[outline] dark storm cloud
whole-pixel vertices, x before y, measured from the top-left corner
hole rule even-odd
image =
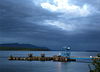
[[[89,0],[88,1],[84,0],[76,1],[71,2],[74,3],[78,5],[82,5],[86,3],[92,6],[93,6],[94,10],[97,11],[98,11],[98,13],[94,13],[88,16],[82,17],[78,16],[68,15],[61,13],[53,12],[47,11],[49,10],[44,9],[40,6],[36,6],[32,0],[16,0],[18,1],[10,0],[4,0],[0,2],[0,43],[16,42],[23,43],[29,43],[37,45],[51,47],[49,48],[55,49],[59,49],[65,45],[71,45],[74,50],[78,50],[79,49],[84,50],[88,48],[89,49],[99,49],[100,45],[99,46],[100,40],[100,31],[99,26],[100,28],[100,23],[99,19],[100,19],[99,9],[100,9],[99,5],[99,1],[97,0],[95,2],[93,1],[90,2]]]
[[[0,5],[1,5],[0,12],[1,16],[0,14],[0,29],[3,33],[3,31],[11,32],[15,32],[18,31],[16,32],[20,31],[19,32],[23,31],[21,32],[26,31],[24,32],[30,31],[34,31],[40,29],[38,30],[42,31],[40,30],[45,28],[41,27],[42,24],[39,24],[40,22],[41,21],[48,18],[49,19],[57,18],[56,17],[56,15],[52,14],[51,13],[46,11],[47,10],[43,10],[40,8],[36,7],[35,8],[33,3],[32,3],[33,5],[31,6],[27,6],[26,4],[28,3],[23,3],[27,1],[27,2],[31,2],[26,0],[26,1],[23,2],[23,0],[21,5],[20,3],[22,2],[20,1],[16,1],[16,2],[12,0],[7,1],[5,0]]]

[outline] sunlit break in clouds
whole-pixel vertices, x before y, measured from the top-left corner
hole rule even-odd
[[[65,21],[71,18],[83,17],[87,17],[92,15],[98,12],[98,10],[93,6],[87,3],[83,3],[82,5],[74,4],[73,1],[69,0],[37,0],[35,3],[35,1],[33,2],[37,5],[35,6],[39,6],[43,9],[48,11],[49,12],[58,14],[58,18],[60,18],[55,20],[49,19],[44,19],[46,20],[42,21],[43,25],[51,25],[52,28],[53,26],[62,30],[64,30],[70,32],[71,32],[75,31],[80,30],[81,32],[80,27],[84,30],[84,26],[83,28],[81,27],[85,25],[81,24],[80,25],[78,20],[74,21],[70,22],[72,21],[69,22],[68,20],[67,22]]]
[[[61,13],[73,15],[82,16],[84,17],[90,15],[94,12],[94,8],[93,7],[89,7],[91,6],[87,4],[83,4],[82,6],[75,5],[71,3],[70,4],[68,0],[52,0],[54,1],[50,0],[46,0],[48,1],[42,0],[42,2],[40,2],[40,6],[43,8],[52,12],[56,12]]]
[[[75,30],[75,26],[72,24],[66,24],[59,21],[47,20],[45,20],[44,22],[45,26],[46,24],[57,27],[62,30],[69,31],[71,31]]]

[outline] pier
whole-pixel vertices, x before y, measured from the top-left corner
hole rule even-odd
[[[51,57],[46,57],[45,54],[41,54],[40,56],[33,56],[32,54],[28,54],[28,57],[18,57],[10,56],[9,55],[8,60],[14,60],[27,61],[56,61],[63,62],[72,61],[76,61],[76,59],[71,59],[66,57],[60,56],[55,55]]]
[[[100,57],[95,56],[93,57],[89,56],[91,57],[79,56],[81,57],[77,56],[70,56],[70,58],[62,56],[57,55],[59,56],[55,55],[51,57],[46,57],[45,54],[41,54],[40,56],[33,56],[32,54],[28,54],[28,56],[26,57],[18,57],[12,56],[12,55],[8,57],[8,60],[18,60],[31,61],[55,61],[64,62],[73,61],[77,61],[79,59],[84,59],[82,60],[87,59],[91,59],[91,60],[95,59],[99,59],[100,61]]]

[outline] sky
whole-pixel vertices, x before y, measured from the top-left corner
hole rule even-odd
[[[65,46],[71,46],[72,50],[100,50],[100,0],[0,0],[0,43],[20,43],[31,44],[46,47],[50,48],[54,50],[58,50]]]

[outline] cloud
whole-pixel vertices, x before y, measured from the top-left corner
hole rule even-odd
[[[68,19],[60,18],[56,20],[50,19],[52,20],[48,19],[47,19],[43,21],[42,22],[43,25],[49,28],[51,27],[52,28],[55,30],[67,32],[67,34],[77,34],[80,33],[78,34],[82,33],[85,34],[89,31],[100,31],[99,27],[100,25],[99,23],[100,21],[99,22],[100,15],[96,16],[98,15],[93,15],[95,16],[84,17],[74,18]]]
[[[66,24],[62,22],[53,20],[46,20],[42,23],[47,26],[50,25],[50,26],[54,26],[61,29],[61,30],[72,31],[75,29],[75,26],[71,24]]]
[[[51,2],[48,0],[49,1],[44,2],[46,1],[42,2],[40,2],[40,6],[45,9],[52,12],[60,13],[64,13],[64,16],[66,14],[67,15],[80,16],[84,17],[88,16],[92,14],[96,11],[94,7],[89,5],[89,4],[84,3],[82,6],[76,5],[71,3],[70,5],[69,0],[54,0]]]

